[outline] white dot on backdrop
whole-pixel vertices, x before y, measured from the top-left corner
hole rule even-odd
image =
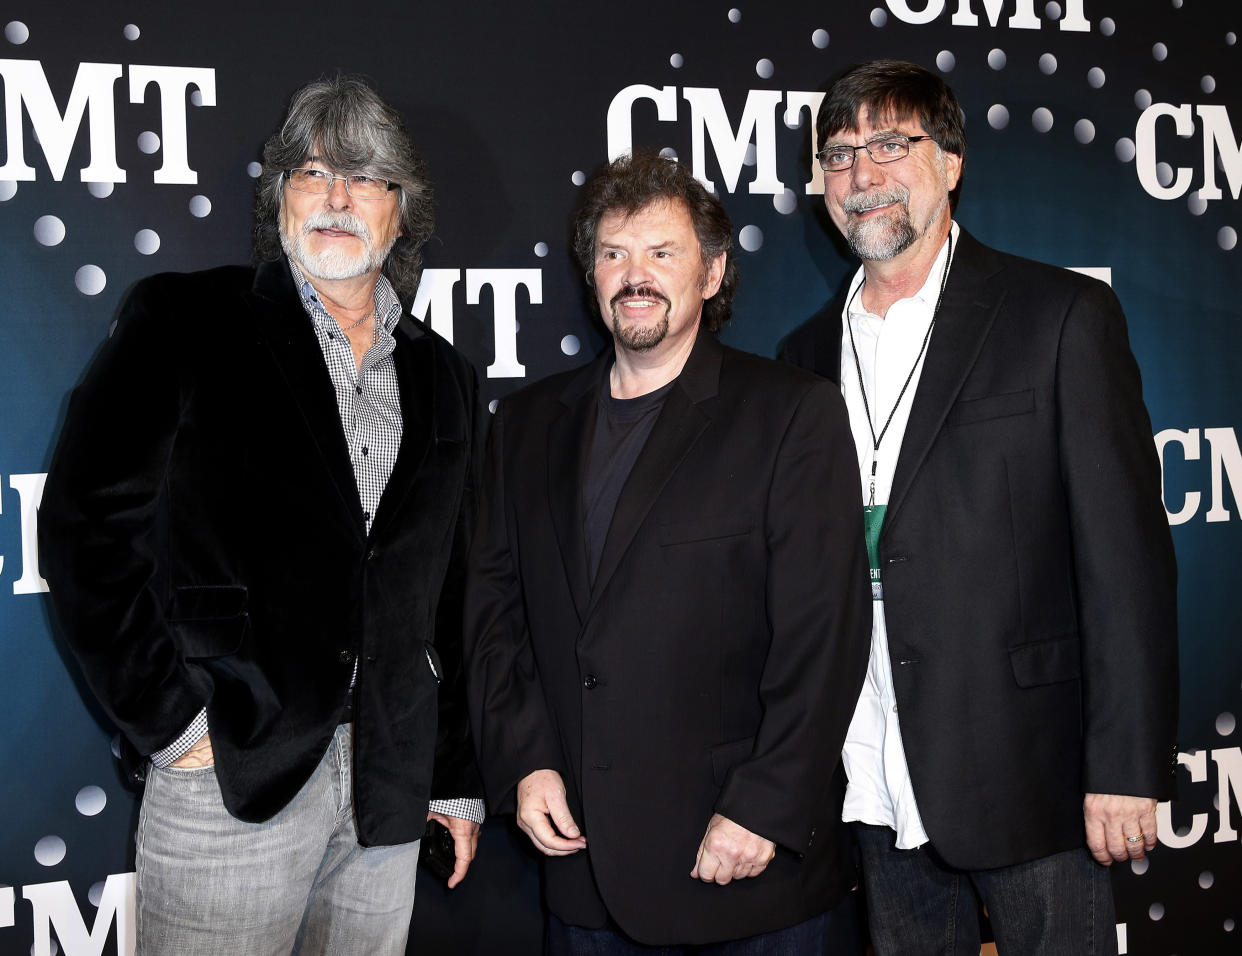
[[[1226,33],[1225,37],[1225,41],[1226,45],[1232,46],[1236,44],[1236,34],[1231,31]]]
[[[754,166],[756,162],[757,153],[755,144],[753,143],[748,143],[743,157],[743,164],[747,166]]]
[[[1006,128],[1010,119],[1009,110],[1003,105],[999,104],[995,104],[988,108],[987,117],[987,121],[991,127],[998,130]]]
[[[739,243],[743,249],[749,252],[754,252],[761,248],[764,238],[762,230],[757,226],[752,224],[743,227],[739,232]]]
[[[1198,878],[1198,884],[1201,889],[1208,889],[1214,884],[1214,874],[1210,871],[1203,871]]]
[[[772,77],[774,72],[774,64],[770,59],[762,58],[756,62],[755,71],[760,78],[767,79]]]
[[[1039,132],[1047,132],[1051,130],[1054,122],[1054,117],[1050,110],[1045,107],[1038,107],[1032,114],[1032,124],[1035,130]]]
[[[990,68],[996,71],[1004,69],[1007,63],[1007,56],[1004,51],[998,48],[994,48],[987,54],[987,61]]]
[[[731,8],[728,12],[728,19],[733,23],[739,23],[742,15],[740,9],[736,8]]]
[[[5,25],[4,33],[6,40],[15,45],[19,45],[25,43],[29,38],[29,29],[25,24],[19,21],[12,21]]]
[[[1045,7],[1045,15],[1048,20],[1052,21],[1056,21],[1060,19],[1062,14],[1062,10],[1060,4],[1056,2],[1048,2]]]
[[[1215,724],[1215,728],[1218,734],[1222,736],[1228,736],[1232,734],[1236,728],[1236,723],[1235,716],[1229,712],[1222,712],[1217,718]]]
[[[75,806],[78,812],[84,816],[95,816],[103,810],[107,802],[107,798],[103,789],[95,785],[89,785],[80,789],[75,798]]]
[[[203,104],[201,90],[195,89],[190,95],[189,99],[192,106],[201,107]]]
[[[0,180],[0,201],[7,201],[15,196],[17,191],[17,182],[8,180]]]
[[[1090,143],[1094,140],[1096,132],[1094,124],[1089,120],[1084,118],[1077,121],[1074,127],[1074,135],[1077,142],[1084,145]]]
[[[114,734],[110,742],[110,750],[114,758],[119,759],[121,751],[121,738],[119,733]]]
[[[1187,200],[1188,208],[1192,215],[1198,216],[1203,214],[1206,210],[1208,205],[1207,201],[1202,198],[1198,190],[1195,190],[1189,193]]]
[[[1155,169],[1157,180],[1161,186],[1167,187],[1172,184],[1174,177],[1174,172],[1172,166],[1167,162],[1158,162]]]
[[[936,66],[942,72],[949,72],[953,70],[956,64],[956,59],[953,53],[947,50],[941,50],[936,57]]]
[[[1149,91],[1145,89],[1139,89],[1134,96],[1134,102],[1137,108],[1145,110],[1152,104],[1152,97]]]
[[[110,182],[92,182],[87,184],[88,191],[94,198],[106,198],[111,195],[114,190],[114,183]]]
[[[154,230],[148,229],[142,229],[135,234],[134,241],[134,245],[137,251],[144,255],[153,255],[160,247],[160,237]]]
[[[1213,809],[1219,811],[1219,791],[1213,795],[1212,802]]]
[[[682,54],[678,53],[675,53],[670,56],[670,65],[675,68],[681,68],[684,64],[684,58]]]
[[[66,229],[62,220],[53,215],[45,215],[38,218],[34,224],[33,233],[36,241],[45,246],[55,246],[62,242],[66,234]]]
[[[1099,29],[1101,34],[1106,37],[1112,36],[1115,32],[1116,26],[1112,18],[1106,17],[1099,20]]]
[[[1046,75],[1052,75],[1056,71],[1058,63],[1056,57],[1051,53],[1045,53],[1040,56],[1038,63],[1039,70]]]
[[[80,267],[75,274],[75,286],[82,294],[91,296],[96,295],[103,291],[106,285],[106,275],[101,268],[93,264],[88,264]]]
[[[784,113],[784,122],[787,128],[792,129],[800,128],[802,124],[802,109],[796,106],[788,106]]]
[[[1235,928],[1235,921],[1232,919],[1226,919],[1223,924],[1223,927],[1226,932],[1232,932]]]
[[[98,908],[100,904],[105,886],[105,881],[97,881],[88,889],[88,900],[94,907]]]
[[[785,188],[782,192],[774,195],[772,199],[773,205],[777,212],[783,215],[788,215],[794,212],[797,207],[797,196],[790,188]]]
[[[138,26],[132,23],[126,25],[123,29],[123,36],[128,40],[132,41],[136,40],[140,37],[141,32]]]
[[[581,347],[580,342],[577,336],[572,334],[567,334],[562,339],[560,343],[561,351],[567,356],[573,356],[579,353]]]
[[[819,49],[824,49],[829,45],[830,39],[828,31],[821,29],[816,29],[813,33],[811,39],[814,46]]]
[[[498,400],[492,399],[488,404],[489,413],[494,414],[498,405]]]
[[[50,956],[59,956],[60,951],[59,946],[56,940],[49,940],[50,946]],[[35,946],[33,943],[31,949],[31,956],[37,956]]]
[[[256,161],[248,162],[246,169],[248,175],[252,178],[258,178],[262,173],[262,164]]]
[[[1237,234],[1234,228],[1229,226],[1224,226],[1218,231],[1217,238],[1218,246],[1224,251],[1231,251],[1237,245]]]
[[[877,7],[872,10],[870,14],[870,21],[872,25],[878,28],[886,25],[888,17],[886,10]]]
[[[1130,138],[1119,138],[1115,144],[1115,155],[1120,161],[1128,163],[1134,160],[1136,150],[1135,143]]]
[[[1188,836],[1190,832],[1190,827],[1188,824],[1174,828],[1175,835],[1181,838],[1184,838]]]
[[[1168,55],[1168,49],[1166,44],[1162,42],[1158,42],[1152,46],[1152,56],[1157,61],[1162,61],[1166,59]]]
[[[584,184],[586,178],[584,173],[580,170],[575,170],[571,176],[571,182],[576,186],[580,186]]]
[[[548,256],[549,248],[546,242],[537,242],[533,248],[534,254],[538,257],[542,258]]]
[[[59,864],[64,858],[66,854],[66,845],[63,839],[56,835],[43,836],[34,846],[34,856],[37,862],[44,866],[49,867]]]
[[[1180,9],[1182,6],[1182,0],[1172,0],[1172,5],[1174,9]]]
[[[1148,859],[1144,858],[1145,859],[1132,860],[1130,863],[1130,867],[1133,873],[1140,876],[1144,875],[1148,870],[1150,863]]]
[[[1210,75],[1206,75],[1201,78],[1200,85],[1203,92],[1210,94],[1214,92],[1216,88],[1216,80]]]
[[[159,150],[160,146],[160,140],[158,135],[152,131],[145,131],[139,134],[137,141],[138,148],[145,154],[152,154]]]
[[[1103,88],[1106,79],[1104,71],[1100,68],[1094,67],[1087,72],[1087,79],[1088,85],[1095,89]]]
[[[1162,919],[1165,913],[1165,906],[1161,903],[1157,902],[1151,904],[1148,911],[1149,918],[1154,921],[1158,921]]]
[[[188,205],[190,213],[197,218],[203,218],[209,215],[211,208],[211,201],[205,196],[200,194],[191,197]]]
[[[676,150],[671,147],[665,147],[660,150],[659,155],[667,159],[676,161],[678,157]]]

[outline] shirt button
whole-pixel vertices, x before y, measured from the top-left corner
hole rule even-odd
[[[362,394],[363,390],[362,386],[358,383],[355,387],[355,390],[357,394]]]
[[[583,684],[584,688],[590,690],[595,689],[598,685],[598,680],[596,676],[592,674],[589,674],[584,677]]]
[[[366,446],[362,446],[361,451],[362,456],[364,456],[364,457],[368,455],[368,447]]]
[[[891,712],[895,714],[898,712],[898,708],[896,704],[893,704],[891,708]]]
[[[370,512],[368,511],[363,511],[364,519],[365,520],[369,521],[371,516]]]

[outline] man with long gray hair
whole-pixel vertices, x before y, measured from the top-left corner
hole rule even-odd
[[[415,291],[433,219],[430,184],[398,114],[364,83],[348,77],[312,83],[295,94],[282,127],[265,145],[257,207],[256,266],[146,278],[130,294],[109,340],[73,397],[45,487],[40,524],[43,564],[62,626],[88,681],[121,734],[133,779],[146,782],[137,836],[137,943],[143,953],[401,953],[407,941],[420,837],[433,820],[453,845],[449,887],[461,882],[474,854],[482,813],[460,682],[461,583],[472,496],[476,387],[468,364],[401,306]]]

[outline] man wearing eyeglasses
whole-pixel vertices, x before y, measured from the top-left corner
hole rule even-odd
[[[842,752],[849,782],[843,813],[859,840],[876,954],[979,953],[979,909],[985,906],[1001,953],[1049,956],[1117,952],[1108,863],[1142,859],[1156,844],[1156,800],[1171,797],[1177,700],[1175,568],[1149,421],[1119,302],[1103,282],[987,249],[953,221],[967,153],[962,110],[944,81],[915,64],[880,60],[848,70],[826,93],[816,121],[826,209],[862,265],[842,296],[786,340],[783,356],[841,384],[857,449],[875,611],[868,676]]]
[[[256,267],[146,278],[128,296],[112,335],[72,399],[46,484],[40,517],[43,564],[64,631],[94,692],[120,730],[134,780],[146,782],[136,841],[137,941],[139,953],[404,953],[413,902],[419,839],[432,818],[449,830],[456,860],[448,886],[460,884],[473,857],[482,810],[460,683],[461,582],[471,517],[476,389],[468,363],[401,306],[413,296],[433,221],[430,185],[399,116],[364,83],[340,77],[311,84],[295,94],[281,129],[266,143],[257,199]]]

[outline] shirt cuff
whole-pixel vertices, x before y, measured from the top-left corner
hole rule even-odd
[[[187,728],[168,746],[152,753],[149,758],[154,766],[165,769],[186,753],[208,732],[207,713],[204,707],[195,717]]]
[[[476,798],[458,798],[443,800],[431,800],[429,804],[429,812],[439,813],[448,816],[468,820],[480,825],[484,822],[485,812],[484,801]]]

